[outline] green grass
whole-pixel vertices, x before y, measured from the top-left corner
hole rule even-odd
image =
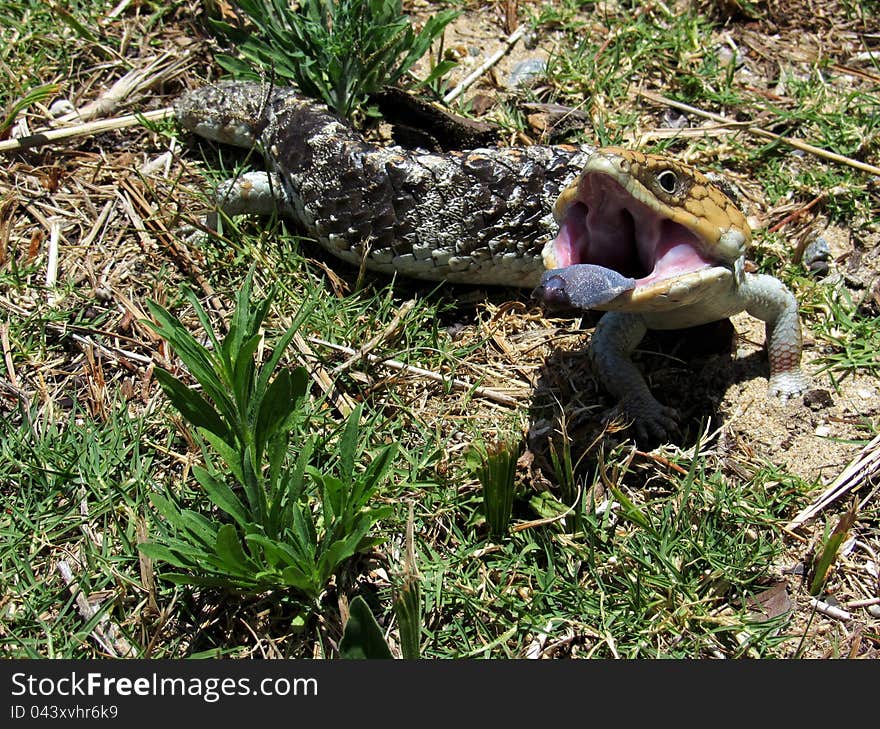
[[[0,640],[5,657],[82,657],[95,654],[88,636],[95,621],[84,621],[60,579],[56,564],[63,559],[70,563],[79,586],[86,594],[103,595],[101,615],[128,615],[124,630],[140,641],[143,627],[135,616],[140,614],[147,596],[141,591],[137,549],[137,521],[145,517],[146,498],[154,479],[163,477],[153,448],[143,442],[147,430],[156,438],[156,423],[146,418],[130,419],[123,404],[114,404],[105,420],[98,420],[76,405],[61,417],[60,413],[42,414],[34,407],[17,426],[9,415],[3,419],[0,443],[0,480],[5,507],[0,517],[0,566],[6,586]]]
[[[820,366],[816,375],[827,372],[835,385],[839,379],[858,372],[863,372],[875,375],[880,371],[877,354],[880,343],[880,321],[877,316],[870,314],[866,303],[865,308],[857,306],[846,289],[821,288],[820,292],[821,300],[819,307],[822,313],[815,318],[818,323],[814,330],[827,351],[816,361]]]
[[[774,633],[782,627],[756,624],[744,608],[719,616],[713,611],[736,595],[741,599],[760,589],[760,581],[778,549],[773,536],[773,514],[783,510],[773,495],[732,484],[719,474],[695,471],[692,477],[670,479],[663,492],[634,507],[650,526],[644,529],[626,518],[625,510],[584,511],[582,532],[568,533],[561,524],[513,533],[494,551],[481,555],[470,531],[450,525],[450,542],[473,545],[447,557],[438,552],[421,555],[428,615],[463,613],[463,620],[429,629],[432,655],[521,656],[540,631],[563,636],[568,629],[586,639],[599,638],[590,653],[596,657],[679,657],[710,656],[715,649],[727,655],[760,655],[771,651],[782,638]],[[635,500],[643,497],[625,488]]]
[[[618,145],[641,118],[632,99],[644,80],[661,78],[665,95],[707,111],[755,121],[761,127],[860,160],[875,160],[880,143],[878,132],[878,84],[858,81],[830,65],[833,59],[821,57],[782,77],[785,85],[778,101],[756,90],[753,78],[739,73],[727,46],[706,41],[715,37],[715,24],[692,8],[675,15],[666,13],[663,6],[649,6],[639,13],[623,10],[619,16],[608,14],[594,19],[608,28],[607,34],[584,33],[584,25],[570,19],[575,7],[565,3],[562,10],[546,8],[537,18],[570,29],[569,42],[560,44],[548,68],[559,101],[579,105],[585,100],[595,128],[584,133],[585,140]],[[770,203],[776,203],[794,190],[808,201],[820,193],[835,190],[828,197],[827,209],[832,220],[844,224],[869,215],[872,198],[863,173],[838,165],[814,165],[811,157],[792,152],[786,145],[729,136],[731,149],[711,135],[701,139],[662,139],[655,142],[657,151],[681,152],[683,148],[698,149],[707,160],[716,160],[719,170],[743,171],[761,181]],[[740,45],[748,69],[760,70],[754,51]],[[742,146],[753,148],[745,155],[730,155]],[[723,158],[712,148],[730,150]],[[702,120],[691,116],[694,125]]]
[[[365,115],[369,95],[406,78],[411,68],[443,34],[443,29],[459,14],[454,10],[444,10],[432,14],[418,31],[411,17],[403,13],[401,0],[305,0],[294,7],[284,0],[240,0],[239,5],[250,25],[245,29],[221,20],[211,19],[209,24],[219,38],[231,44],[236,55],[219,55],[217,61],[236,77],[258,79],[260,75],[271,74],[294,83],[307,94],[322,100],[341,117],[350,118]],[[445,63],[436,67],[425,83],[436,82],[448,67]]]
[[[93,287],[124,258],[126,273],[111,280],[144,311],[156,300],[204,344],[204,330],[184,292],[185,276],[160,243],[125,260],[124,250],[138,248],[129,229],[117,228],[80,262],[74,249],[62,266],[56,306],[47,305],[44,246],[28,261],[25,253],[33,220],[12,229],[9,257],[0,270],[12,370],[0,363],[4,385],[16,374],[21,398],[5,387],[0,436],[0,583],[0,649],[6,657],[94,657],[106,654],[93,638],[98,619],[114,623],[139,657],[250,656],[270,642],[284,656],[336,655],[343,632],[338,598],[363,601],[396,638],[398,619],[406,622],[405,651],[431,658],[520,657],[537,645],[560,657],[775,657],[792,655],[803,628],[782,619],[757,619],[747,601],[778,577],[780,559],[802,554],[780,528],[819,487],[759,458],[732,466],[718,448],[689,455],[670,447],[651,460],[610,434],[586,453],[562,449],[540,483],[516,469],[510,519],[505,502],[488,523],[484,490],[465,456],[470,447],[527,431],[529,406],[501,411],[471,394],[358,361],[335,374],[335,385],[360,405],[366,456],[354,459],[358,472],[385,446],[397,449],[386,478],[368,501],[384,515],[370,534],[376,539],[339,562],[307,596],[282,586],[176,584],[169,577],[181,568],[143,560],[137,543],[167,537],[175,518],[154,508],[155,494],[219,524],[231,522],[194,476],[204,457],[197,433],[170,405],[144,363],[93,350],[94,367],[74,334],[146,357],[168,354],[137,322],[124,324],[119,300],[98,299]],[[639,83],[649,78],[666,94],[717,113],[737,113],[777,131],[868,160],[877,157],[876,87],[864,82],[839,95],[828,84],[840,78],[825,58],[800,66],[783,102],[756,95],[708,41],[718,24],[692,10],[676,17],[657,5],[597,13],[595,4],[572,1],[525,7],[541,36],[562,37],[549,66],[551,100],[585,106],[597,124],[582,139],[616,144],[659,119],[659,110],[632,98]],[[300,326],[302,335],[356,347],[388,328],[408,299],[416,300],[396,334],[373,352],[475,382],[498,365],[483,355],[497,346],[486,304],[515,300],[512,292],[476,293],[363,276],[333,262],[283,221],[242,218],[224,223],[224,236],[192,249],[196,262],[228,310],[254,263],[256,295],[279,289],[263,327],[270,346],[308,300],[312,305]],[[656,139],[652,147],[695,157],[707,168],[726,169],[761,182],[771,206],[791,195],[803,203],[834,187],[824,209],[832,220],[866,232],[876,216],[877,197],[861,174],[740,135],[733,137]],[[758,266],[780,275],[798,290],[805,322],[822,351],[819,374],[835,383],[854,374],[877,376],[878,323],[868,307],[807,278],[787,257],[784,237],[758,237]],[[53,17],[43,2],[0,2],[0,27],[20,40],[0,46],[0,107],[72,68],[74,83],[106,55],[86,33]],[[286,446],[293,462],[310,436],[319,442],[317,470],[338,474],[344,418],[333,400],[311,384],[308,423]],[[83,2],[66,7],[109,48],[122,53],[120,24],[94,29],[112,4]],[[181,147],[180,157],[205,163],[215,181],[257,161],[206,145],[205,157]],[[290,349],[282,366],[333,369],[348,358],[312,342],[315,359]],[[99,616],[86,620],[57,572],[64,559]],[[171,27],[180,4],[157,3],[143,28]],[[164,150],[162,135],[140,135],[134,143],[149,153]],[[412,510],[415,566],[405,564],[407,518]],[[526,120],[513,107],[499,112],[511,127],[525,128]],[[326,519],[313,493],[308,503],[319,532]],[[13,189],[11,170],[0,173],[0,202]],[[866,511],[859,526],[874,535],[877,512]],[[116,138],[88,140],[111,155]],[[324,267],[339,270],[341,288],[333,288]],[[563,432],[558,440],[570,447],[576,436]],[[151,197],[160,214],[170,201]],[[876,12],[853,4],[850,14]],[[196,384],[181,367],[174,374]]]

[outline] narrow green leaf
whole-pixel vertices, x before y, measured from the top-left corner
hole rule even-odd
[[[269,386],[262,400],[258,405],[259,409],[256,414],[254,428],[255,449],[257,459],[261,460],[264,449],[267,443],[272,437],[280,435],[278,431],[283,423],[286,422],[292,411],[296,410],[298,403],[293,390],[294,383],[292,373],[288,370],[282,369]]]
[[[168,398],[174,406],[188,422],[195,426],[216,434],[225,439],[229,437],[230,432],[223,420],[210,403],[197,392],[188,388],[179,380],[162,368],[157,367],[154,371],[157,380]]]
[[[352,487],[352,491],[349,501],[349,510],[356,511],[362,509],[371,497],[386,480],[394,461],[398,448],[398,444],[394,443],[381,449],[374,457],[362,475],[358,476]]]
[[[201,303],[197,295],[191,288],[187,286],[182,290],[186,299],[190,304],[200,323],[204,332],[208,337],[214,352],[219,351],[221,346],[219,341],[215,332],[215,327],[210,314]],[[207,353],[208,351],[203,345],[199,344],[199,348]],[[184,331],[188,334],[188,332],[184,327]]]
[[[359,430],[363,407],[360,403],[348,416],[343,433],[337,446],[339,454],[339,477],[344,481],[352,482],[359,440]]]
[[[300,570],[294,566],[289,566],[282,571],[281,576],[283,580],[286,584],[302,591],[311,598],[317,598],[324,586],[315,582],[312,576]]]
[[[614,486],[609,486],[612,493],[622,506],[621,515],[628,520],[647,530],[654,532],[653,527],[648,517],[618,488]]]
[[[190,509],[181,509],[178,521],[180,530],[192,537],[188,540],[192,544],[194,540],[198,545],[210,548],[213,544],[217,533],[218,525],[208,519],[203,515]]]
[[[253,520],[263,525],[266,521],[268,514],[267,498],[265,490],[265,485],[260,464],[256,463],[252,445],[247,445],[242,454],[242,470],[244,478],[242,483],[249,510]]]
[[[193,474],[214,504],[234,519],[241,527],[245,527],[251,519],[245,507],[229,486],[204,468],[197,466],[193,466]]]
[[[224,439],[206,430],[200,429],[199,433],[211,446],[217,453],[223,461],[226,467],[237,481],[242,484],[244,483],[244,475],[242,470],[241,455],[240,449],[231,444]],[[229,437],[234,445],[238,443],[235,439],[230,433]]]
[[[415,575],[410,574],[404,579],[403,584],[394,592],[393,607],[398,622],[401,651],[404,659],[420,659],[421,615],[421,601],[419,581]]]
[[[379,626],[362,597],[358,596],[351,601],[349,609],[349,618],[346,624],[340,644],[340,657],[347,659],[391,659],[392,655]]]
[[[238,531],[230,524],[224,524],[218,530],[215,546],[216,552],[228,567],[230,572],[237,575],[246,575],[255,571],[255,565],[252,560],[247,557],[243,550]]]
[[[299,330],[309,314],[317,304],[317,298],[311,298],[301,305],[288,328],[275,344],[273,352],[260,373],[255,390],[258,394],[264,392],[267,388],[269,379],[278,366],[290,343]],[[304,368],[296,368],[301,371],[307,375]],[[299,375],[295,377],[298,381]]]
[[[245,540],[249,546],[251,553],[256,554],[254,547],[259,548],[262,552],[267,563],[271,566],[273,570],[280,571],[290,565],[290,561],[288,553],[281,549],[276,542],[260,534],[253,533],[245,535]]]
[[[226,589],[232,589],[248,591],[259,589],[260,585],[254,580],[240,577],[224,576],[215,576],[173,573],[162,574],[163,578],[175,584],[188,585],[203,587]]]
[[[175,552],[163,544],[155,542],[140,542],[138,546],[139,551],[146,556],[154,560],[164,562],[181,569],[191,569],[193,565],[189,562],[180,558]]]
[[[821,553],[814,563],[809,591],[811,595],[816,596],[820,594],[825,584],[832,566],[844,541],[855,523],[858,512],[858,500],[854,500],[848,509],[841,517],[822,547]]]

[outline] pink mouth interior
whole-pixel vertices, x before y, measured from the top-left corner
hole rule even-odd
[[[636,281],[636,286],[641,287],[714,265],[713,261],[701,252],[702,244],[696,235],[683,226],[663,216],[633,198],[616,182],[604,174],[585,175],[581,182],[577,201],[566,210],[553,246],[555,257],[555,267],[562,268],[575,264],[591,264],[611,269]]]

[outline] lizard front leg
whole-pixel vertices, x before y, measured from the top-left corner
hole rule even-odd
[[[663,439],[677,430],[677,411],[658,402],[651,394],[643,377],[630,358],[633,351],[645,335],[647,328],[642,315],[619,312],[608,312],[600,320],[595,330],[590,347],[590,357],[599,380],[618,401],[616,409],[623,417],[633,422],[639,436],[644,439],[650,437]]]
[[[748,274],[739,289],[744,299],[746,312],[766,323],[766,333],[768,356],[770,368],[769,394],[784,401],[805,391],[809,385],[809,381],[800,368],[802,341],[797,302],[792,292],[774,277],[760,274]]]

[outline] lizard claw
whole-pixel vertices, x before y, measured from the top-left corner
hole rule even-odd
[[[635,430],[639,440],[648,441],[665,441],[679,432],[678,422],[679,414],[677,410],[663,405],[653,398],[649,400],[636,400],[630,399],[622,401],[612,410],[612,417],[630,424]]]
[[[770,377],[768,389],[768,396],[778,398],[781,402],[786,402],[791,399],[800,395],[808,389],[809,385],[809,380],[800,369],[792,369],[774,374]]]

